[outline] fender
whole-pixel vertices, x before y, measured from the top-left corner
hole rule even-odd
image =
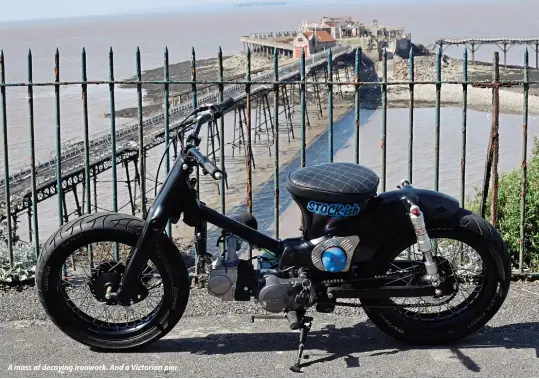
[[[358,263],[370,261],[381,248],[397,236],[406,233],[415,234],[408,214],[409,210],[406,200],[411,200],[420,207],[424,215],[427,227],[451,227],[459,222],[457,215],[460,208],[459,203],[456,199],[439,192],[406,186],[402,189],[383,193],[372,199],[364,210],[363,214],[353,218],[334,219],[326,226],[326,233],[335,236],[359,235],[360,242],[355,252],[353,262]]]

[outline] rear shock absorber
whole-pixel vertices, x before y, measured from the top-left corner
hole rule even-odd
[[[432,253],[433,247],[432,241],[428,235],[422,211],[417,205],[412,203],[410,206],[410,211],[409,215],[416,234],[419,251],[424,255],[425,261],[425,267],[428,275],[433,286],[437,287],[440,283],[440,279],[436,262],[434,261]]]

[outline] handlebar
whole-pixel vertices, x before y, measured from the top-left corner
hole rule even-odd
[[[188,154],[192,155],[197,161],[200,166],[215,179],[218,180],[222,179],[224,176],[222,171],[211,161],[205,156],[196,148],[192,147],[194,148],[189,149]]]
[[[234,99],[232,98],[226,98],[228,99],[224,99],[222,102],[215,105],[216,110],[222,113],[234,105]]]
[[[210,113],[214,116],[214,120],[220,118],[223,114],[223,112],[227,110],[234,105],[234,98],[226,98],[222,102],[218,103],[211,103],[199,106],[195,111],[195,113],[203,112],[204,111]]]
[[[192,156],[203,169],[206,173],[210,174],[213,179],[220,180],[227,176],[223,171],[219,169],[216,165],[200,152],[197,148],[200,142],[200,138],[198,136],[202,125],[207,122],[216,120],[222,117],[226,111],[234,105],[235,101],[233,98],[226,98],[222,102],[214,104],[207,104],[199,106],[192,114],[193,117],[190,122],[191,125],[196,123],[195,129],[188,138],[188,142],[194,142],[191,146],[187,148],[187,154]]]

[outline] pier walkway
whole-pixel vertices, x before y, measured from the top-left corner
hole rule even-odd
[[[483,45],[496,45],[503,53],[504,66],[507,67],[507,53],[512,46],[517,45],[524,45],[530,47],[535,53],[536,69],[539,69],[539,37],[521,38],[513,38],[502,37],[498,38],[477,38],[455,39],[445,39],[443,38],[435,41],[434,46],[440,48],[443,52],[446,47],[451,46],[458,46],[463,45],[471,51],[472,58],[472,62],[475,62],[475,52]]]
[[[61,162],[62,188],[64,192],[68,192],[80,183],[84,183],[85,154],[84,149],[84,141],[72,142],[62,145]],[[16,173],[10,175],[8,184],[10,193],[11,210],[10,214],[15,215],[31,207],[31,166]],[[111,149],[111,135],[106,130],[90,137],[89,148],[89,154],[90,176],[95,176],[111,168],[112,164]],[[139,125],[137,121],[118,126],[116,133],[116,165],[138,157]],[[36,164],[36,182],[38,203],[57,194],[57,182],[56,178],[57,158],[55,157],[49,161]],[[158,114],[144,119],[142,124],[144,137],[143,143],[145,151],[164,143],[164,114]],[[169,116],[169,128],[171,135],[177,128],[182,119],[194,109],[191,101],[186,101],[170,108]],[[226,84],[223,90],[224,98],[233,98],[238,103],[246,99],[245,84]],[[328,52],[324,51],[311,56],[306,61],[306,75],[328,63]],[[300,73],[300,63],[285,66],[279,70],[279,81],[291,80],[298,77]],[[209,92],[199,96],[197,100],[198,104],[217,102],[219,97],[219,92],[216,88],[215,92]],[[333,60],[339,60],[354,50],[348,46],[338,46],[332,49]],[[0,182],[0,213],[4,218],[6,214],[6,205],[5,200],[6,184],[3,178]],[[259,82],[272,81],[274,77],[273,71],[269,70],[252,76],[252,80]],[[270,90],[274,87],[270,84],[252,84],[251,89],[251,94]]]

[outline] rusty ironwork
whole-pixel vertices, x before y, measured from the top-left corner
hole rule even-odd
[[[493,195],[491,207],[491,221],[497,222],[497,199],[498,179],[497,166],[498,162],[499,132],[499,86],[493,84],[492,89],[492,123],[489,140],[483,183],[481,199],[480,212],[481,216],[485,218],[489,186],[492,174],[493,188]],[[498,83],[500,79],[499,74],[499,56],[498,52],[495,52],[493,62],[493,82],[494,84]]]
[[[381,89],[382,134],[380,139],[381,169],[381,190],[386,191],[386,175],[391,169],[386,158],[388,126],[387,111],[389,86],[405,86],[409,92],[408,177],[413,178],[414,119],[416,106],[414,90],[420,85],[436,86],[436,115],[434,127],[435,149],[434,187],[438,190],[439,174],[441,88],[446,84],[462,85],[462,135],[460,171],[460,201],[464,207],[466,180],[467,100],[469,87],[492,89],[493,115],[481,202],[481,214],[485,214],[490,185],[492,198],[490,213],[492,223],[497,224],[497,209],[499,142],[499,89],[519,86],[524,88],[524,104],[520,231],[519,272],[524,272],[527,237],[526,223],[528,188],[527,176],[528,88],[538,82],[530,81],[526,67],[523,80],[501,80],[499,73],[499,56],[495,56],[492,80],[469,81],[467,68],[468,58],[466,51],[463,60],[463,75],[461,80],[442,80],[440,52],[437,58],[435,81],[415,81],[413,50],[409,60],[409,80],[387,81],[387,54],[383,55],[381,81],[362,81],[363,62],[361,49],[325,51],[313,61],[303,55],[296,67],[280,66],[275,53],[272,71],[251,70],[251,55],[247,51],[247,63],[242,77],[224,78],[222,51],[218,49],[219,77],[215,80],[197,80],[195,50],[192,51],[191,80],[171,80],[168,74],[168,55],[165,49],[164,80],[143,80],[139,49],[136,55],[136,80],[115,80],[113,73],[112,48],[109,57],[109,80],[93,81],[86,77],[86,55],[84,49],[81,56],[83,73],[80,81],[60,81],[59,52],[55,55],[54,82],[38,82],[32,80],[30,60],[28,82],[6,82],[4,55],[0,55],[0,91],[2,103],[2,134],[4,138],[4,181],[0,180],[1,203],[8,231],[5,237],[8,250],[13,249],[13,240],[21,237],[16,225],[23,210],[31,218],[30,243],[37,248],[39,240],[38,203],[57,195],[60,224],[67,219],[69,206],[73,215],[111,208],[111,204],[97,204],[97,176],[107,170],[115,171],[118,164],[124,164],[128,184],[117,189],[129,198],[132,214],[139,210],[141,217],[146,214],[146,183],[154,182],[154,178],[147,178],[146,159],[149,150],[167,143],[177,130],[176,122],[181,114],[202,103],[222,100],[232,95],[236,101],[233,111],[238,120],[238,128],[225,129],[225,117],[207,131],[212,151],[210,158],[218,161],[223,171],[238,147],[246,165],[247,185],[247,208],[252,213],[258,188],[253,182],[253,174],[256,170],[253,144],[261,143],[273,159],[272,175],[266,183],[273,194],[275,236],[279,238],[281,211],[285,198],[281,199],[280,192],[283,170],[289,166],[283,162],[280,144],[286,141],[280,119],[284,113],[287,132],[293,133],[294,106],[297,102],[301,108],[296,120],[301,128],[301,142],[298,146],[298,160],[301,167],[312,163],[307,161],[307,130],[309,123],[307,104],[322,118],[322,101],[328,100],[327,132],[329,159],[342,147],[332,143],[339,131],[332,115],[335,85],[340,94],[343,86],[353,86],[354,134],[351,141],[355,149],[350,161],[360,162],[362,87]],[[56,102],[56,159],[38,164],[32,154],[29,169],[10,174],[7,112],[6,107],[6,88],[25,87],[28,92],[28,120],[30,131],[29,149],[32,153],[33,118],[32,107],[34,88],[49,86],[54,89]],[[60,144],[60,92],[63,86],[81,86],[84,134],[79,143]],[[92,86],[106,85],[110,92],[110,131],[97,139],[89,135],[88,98]],[[137,90],[138,112],[136,122],[125,125],[115,125],[114,89],[121,84],[134,84]],[[147,116],[143,114],[142,89],[147,84],[163,85],[164,109],[157,114]],[[188,107],[180,101],[178,105],[172,101],[171,85],[186,84],[191,86],[191,100]],[[221,213],[226,213],[228,184],[222,180],[219,187]],[[129,161],[135,163],[135,181],[139,182],[140,194],[133,190]],[[355,68],[353,77],[340,75],[343,64]],[[263,124],[266,128],[267,142],[260,138]],[[78,190],[83,187],[81,207]],[[67,203],[65,193],[75,205]],[[136,146],[127,145],[126,141],[134,141]],[[250,118],[253,111],[256,118],[255,122]],[[299,89],[298,99],[293,91]],[[529,63],[526,52],[525,67]],[[233,142],[226,141],[233,134]],[[256,138],[251,140],[253,130]]]

